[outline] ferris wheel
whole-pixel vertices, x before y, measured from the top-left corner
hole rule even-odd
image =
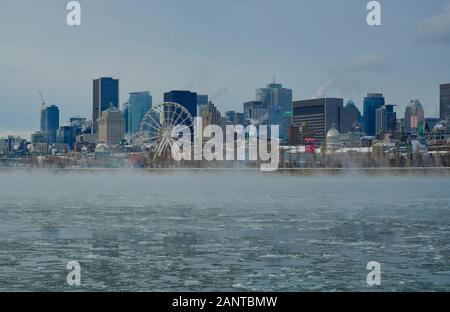
[[[154,154],[154,159],[165,157],[172,150],[178,152],[181,145],[186,145],[191,144],[190,139],[186,141],[186,133],[190,134],[193,128],[194,120],[191,114],[186,108],[179,104],[171,102],[164,102],[154,106],[145,114],[140,126],[140,131],[136,136],[135,141],[142,149],[150,151]]]

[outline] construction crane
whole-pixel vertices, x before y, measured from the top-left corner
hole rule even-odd
[[[46,104],[45,101],[45,99],[42,94],[41,90],[38,90],[40,97],[42,105],[43,110],[44,109]]]

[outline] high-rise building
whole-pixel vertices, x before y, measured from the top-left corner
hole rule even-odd
[[[424,122],[425,124],[424,110],[422,105],[419,100],[411,100],[407,107],[406,107],[404,120],[406,133],[411,134],[418,134],[419,132],[423,132]]]
[[[376,109],[377,109],[385,105],[385,100],[383,94],[377,93],[369,93],[364,100],[364,113],[363,111],[364,129],[366,135],[371,136],[375,136],[376,132]]]
[[[198,116],[201,116],[205,107],[206,107],[209,101],[208,96],[209,95],[205,95],[199,94],[197,96],[197,112]]]
[[[450,120],[450,84],[444,84],[440,85],[440,119],[443,120]]]
[[[220,126],[224,131],[226,126],[225,121],[222,117],[221,114],[215,105],[214,105],[210,100],[205,108],[204,106],[203,112],[201,116],[202,117],[202,121],[203,129],[210,125],[216,125]]]
[[[50,105],[52,106],[47,106],[45,107],[44,118],[45,122],[44,123],[44,130],[47,134],[49,143],[52,144],[56,143],[57,139],[57,131],[59,128],[59,108],[54,105]]]
[[[107,110],[111,106],[119,108],[119,80],[108,77],[102,77],[93,81],[93,125],[92,132],[97,134],[98,130],[98,119],[101,115],[101,113]]]
[[[351,100],[350,101],[349,100],[345,106],[346,107],[341,108],[340,117],[340,132],[342,133],[346,133],[351,132],[354,126],[360,122],[361,116],[360,110],[356,107],[355,103]]]
[[[40,131],[44,132],[45,130],[45,105],[41,108],[40,113]]]
[[[36,132],[31,134],[31,143],[34,144],[43,144],[48,142],[48,138],[46,133],[43,131],[38,131]]]
[[[90,130],[90,122],[87,121],[86,118],[78,116],[74,116],[69,118],[69,125],[74,128],[75,133],[75,137],[83,132],[88,132],[86,131]]]
[[[116,145],[120,143],[124,137],[124,118],[122,112],[117,108],[112,106],[105,111],[104,111],[98,121],[99,132],[98,133],[98,143],[105,143],[110,146]]]
[[[293,123],[295,127],[306,127],[314,133],[314,137],[318,147],[319,146],[324,143],[326,134],[332,127],[339,128],[340,126],[340,112],[343,106],[343,99],[337,98],[320,98],[316,99],[296,101],[293,104]]]
[[[171,90],[173,91],[167,92],[164,95],[164,102],[171,102],[176,103],[182,106],[188,110],[192,116],[193,117],[197,117],[197,93],[188,91]]]
[[[261,101],[248,101],[243,104],[244,113],[244,117],[249,123],[254,124],[258,124],[267,125],[268,121],[268,111]]]
[[[245,114],[234,111],[227,111],[226,114],[226,120],[227,124],[232,125],[245,125],[245,120],[244,115]]]
[[[394,110],[395,105],[385,105],[375,110],[377,111],[376,112],[376,135],[381,137],[382,136],[389,133],[392,134],[396,129],[396,114]]]
[[[75,142],[76,136],[76,132],[75,134],[76,129],[72,126],[64,126],[60,127],[57,133],[57,143],[60,144],[64,144],[68,146],[69,150],[73,150],[73,146]]]
[[[129,111],[129,103],[127,102],[122,104],[122,110],[124,118],[124,128],[125,134],[129,134],[130,130],[129,129],[128,119]]]
[[[132,136],[139,132],[141,123],[146,113],[151,109],[152,105],[152,97],[149,92],[145,91],[146,92],[136,92],[130,93],[129,98],[127,109],[128,120],[126,121],[128,133],[131,137]]]
[[[293,107],[292,100],[292,89],[283,88],[282,84],[278,84],[274,82],[267,85],[266,88],[261,88],[256,90],[256,100],[261,102],[263,107],[267,108],[268,116],[268,125],[278,125],[279,127],[280,140],[283,142],[287,142],[288,136],[288,130],[292,124],[292,111]]]

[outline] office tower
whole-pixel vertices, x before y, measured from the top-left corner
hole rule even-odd
[[[419,132],[423,133],[424,122],[425,120],[423,107],[419,100],[411,100],[407,107],[406,107],[404,120],[406,133],[411,134],[419,134]]]
[[[387,117],[387,130],[389,133],[393,133],[397,130],[396,125],[397,127],[397,114],[394,110],[396,105],[390,104],[389,105],[385,105]]]
[[[166,92],[164,95],[164,102],[173,102],[178,104],[182,106],[188,110],[192,116],[193,117],[197,117],[197,93],[188,91],[182,91],[172,90],[174,91]]]
[[[198,94],[197,97],[197,116],[201,116],[205,107],[206,107],[209,101],[208,96],[209,95],[204,95]]]
[[[375,132],[376,120],[376,109],[377,109],[385,105],[385,100],[383,94],[377,93],[369,93],[364,100],[364,114],[363,118],[364,122],[364,130],[367,136],[374,136],[376,131]]]
[[[339,128],[340,126],[340,112],[343,106],[343,99],[337,98],[321,98],[317,99],[295,101],[293,104],[293,123],[295,127],[306,127],[314,133],[314,137],[318,146],[324,143],[326,134],[332,127]]]
[[[47,134],[43,131],[38,131],[36,132],[31,134],[31,143],[34,144],[44,144],[48,142]]]
[[[440,119],[443,120],[450,120],[450,84],[444,84],[440,85]]]
[[[40,111],[40,131],[45,131],[45,106],[43,106]]]
[[[395,132],[396,128],[396,114],[394,110],[395,105],[384,105],[384,106],[377,109],[376,110],[376,135],[380,137],[386,134],[390,133],[391,134]]]
[[[59,108],[54,105],[50,105],[52,106],[47,106],[45,107],[44,118],[45,122],[44,123],[44,131],[47,133],[48,139],[49,144],[53,144],[57,141],[56,139],[57,131],[59,128]]]
[[[101,115],[101,113],[107,110],[111,106],[119,108],[119,80],[107,77],[102,77],[93,81],[93,124],[92,133],[98,133],[98,119]]]
[[[224,114],[226,115],[226,120],[227,124],[232,125],[243,125],[247,124],[245,122],[244,113],[240,113],[235,111],[228,111]]]
[[[439,123],[440,119],[438,118],[425,118],[425,129],[429,131],[430,130],[431,130]]]
[[[129,94],[129,99],[127,107],[127,115],[128,119],[125,122],[127,126],[127,132],[131,137],[139,132],[141,123],[146,113],[151,109],[152,105],[152,97],[149,92],[145,91],[146,92],[134,92]]]
[[[260,125],[258,124],[267,125],[268,121],[268,111],[261,101],[248,101],[243,104],[244,116],[244,118],[251,124],[253,124]]]
[[[124,117],[124,131],[126,135],[128,135],[130,130],[129,129],[128,119],[129,113],[129,103],[127,102],[125,103],[123,103],[122,108],[123,115]]]
[[[267,108],[268,116],[268,125],[278,125],[279,127],[280,140],[283,142],[287,142],[288,136],[288,130],[292,124],[292,90],[290,89],[283,88],[282,84],[278,84],[274,82],[267,85],[266,88],[261,88],[256,90],[256,100],[262,102],[262,106]]]
[[[75,131],[77,130],[72,126],[63,126],[61,127],[60,127],[57,133],[57,143],[62,144],[64,144],[68,146],[69,150],[73,150],[73,146],[75,142],[76,135]]]
[[[210,101],[209,101],[205,108],[204,106],[203,112],[201,116],[202,117],[202,121],[203,129],[210,125],[216,125],[220,126],[224,131],[226,124],[223,122],[226,121],[222,118],[221,114],[215,105]]]
[[[121,142],[124,137],[124,117],[122,113],[118,108],[112,106],[105,111],[104,111],[98,121],[99,132],[98,133],[98,143],[105,143],[109,146],[113,146],[121,143]]]
[[[345,107],[341,108],[340,117],[340,132],[343,133],[347,133],[352,131],[353,127],[357,124],[358,124],[361,119],[361,114],[359,110],[356,106],[354,102],[351,100],[349,101],[348,101]]]
[[[75,137],[83,132],[86,132],[87,128],[89,128],[89,124],[86,119],[87,118],[77,116],[75,117],[70,117],[69,120],[69,125],[74,128],[75,133]]]

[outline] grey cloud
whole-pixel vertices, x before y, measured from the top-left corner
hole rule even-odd
[[[360,73],[383,73],[389,71],[391,68],[384,60],[381,56],[372,53],[368,53],[357,57],[347,66],[347,70],[351,72]]]
[[[418,41],[424,43],[434,43],[441,44],[450,45],[450,1],[448,1],[444,7],[443,12],[433,16],[427,18],[422,21],[419,27]]]

